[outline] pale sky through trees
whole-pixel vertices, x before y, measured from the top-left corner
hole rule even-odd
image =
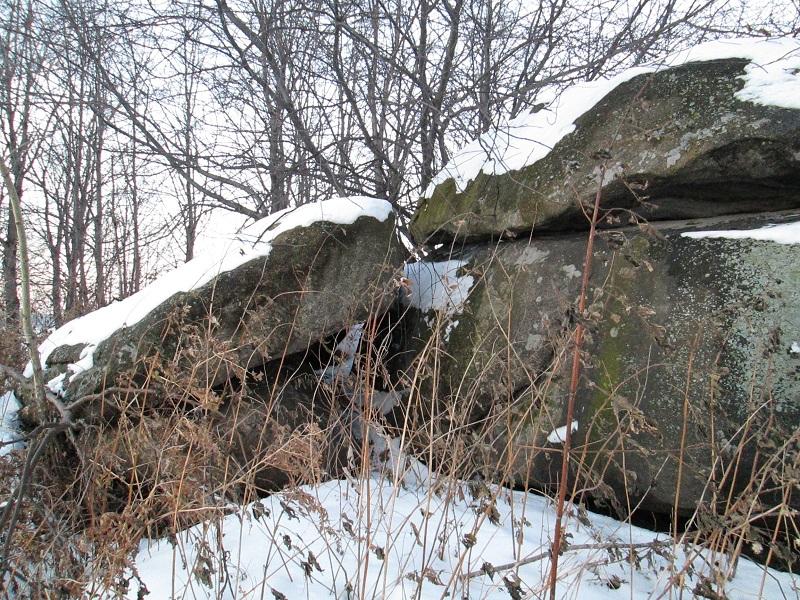
[[[21,195],[31,240],[37,310],[60,322],[137,291],[163,269],[191,258],[209,239],[281,208],[344,195],[361,194],[386,199],[406,213],[454,152],[474,138],[548,102],[571,82],[594,79],[654,60],[670,52],[718,37],[792,35],[798,31],[798,7],[789,0],[760,7],[738,0],[547,2],[536,3],[487,0],[394,0],[390,2],[219,0],[145,2],[2,0],[3,40],[0,124],[7,159]],[[16,248],[5,195],[0,201],[3,252],[3,318],[16,320]]]

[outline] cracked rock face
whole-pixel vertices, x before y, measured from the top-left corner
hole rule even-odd
[[[451,178],[436,187],[431,197],[421,202],[411,228],[419,241],[476,240],[524,232],[587,229],[587,223],[578,203],[592,200],[600,187],[604,207],[617,207],[624,222],[628,209],[649,220],[681,219],[788,209],[800,206],[800,111],[756,104],[736,98],[748,60],[728,59],[686,64],[653,74],[639,75],[616,88],[575,122],[576,129],[558,142],[547,156],[529,166],[501,175],[480,174],[460,192]]]
[[[800,334],[800,270],[797,245],[747,239],[694,239],[680,235],[687,230],[752,228],[778,220],[782,215],[770,214],[654,224],[655,232],[631,228],[600,232],[595,249],[585,315],[574,314],[587,235],[575,233],[489,245],[467,245],[456,257],[475,282],[453,328],[445,335],[434,333],[420,320],[421,338],[437,335],[442,351],[437,363],[436,399],[444,405],[464,409],[455,418],[474,425],[475,443],[485,445],[484,463],[475,466],[489,477],[528,486],[556,483],[560,472],[560,442],[553,432],[565,424],[571,361],[570,333],[579,317],[588,328],[582,350],[582,372],[576,401],[574,455],[584,457],[580,480],[600,498],[624,507],[628,500],[655,511],[671,511],[680,476],[679,511],[689,513],[708,495],[707,482],[713,473],[723,489],[729,483],[740,492],[761,447],[781,447],[800,426],[800,354],[791,351]],[[723,480],[722,473],[738,461],[741,481]],[[682,473],[678,466],[683,430],[686,434]],[[447,331],[447,323],[440,323],[439,332]],[[798,213],[781,217],[798,220]]]
[[[70,374],[63,386],[67,398],[78,399],[115,383],[120,375],[151,378],[153,365],[169,365],[193,376],[199,385],[216,385],[231,377],[230,369],[255,368],[273,359],[305,350],[311,345],[374,313],[379,314],[394,300],[395,290],[392,281],[406,254],[394,233],[394,219],[380,221],[371,217],[360,217],[352,224],[344,225],[321,221],[308,226],[291,229],[276,237],[267,256],[253,259],[230,271],[221,273],[206,284],[189,292],[176,293],[133,326],[119,329],[94,349],[93,366],[86,371]],[[83,345],[57,347],[48,358],[46,378],[51,379],[80,357]]]

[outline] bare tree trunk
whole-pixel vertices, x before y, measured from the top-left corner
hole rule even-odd
[[[184,41],[180,51],[182,72],[183,120],[182,126],[183,130],[183,159],[186,165],[186,175],[183,188],[184,197],[182,203],[181,214],[183,222],[185,238],[185,261],[191,260],[194,256],[197,233],[199,214],[196,198],[197,191],[191,182],[198,176],[196,165],[198,161],[195,136],[196,72],[195,74],[196,47],[192,40],[190,28],[191,24],[187,13],[187,22],[182,26]]]
[[[2,272],[4,279],[5,324],[12,326],[20,322],[20,300],[18,294],[18,263],[19,223],[12,206],[15,194],[17,200],[21,199],[23,191],[23,182],[29,163],[30,144],[29,133],[34,74],[38,67],[34,50],[33,29],[33,9],[30,0],[25,7],[20,1],[9,6],[9,13],[4,15],[7,19],[4,29],[4,38],[0,44],[0,54],[2,69],[2,89],[0,93],[0,114],[3,120],[2,128],[10,160],[10,174],[12,187],[8,189],[9,207],[6,234],[3,244]]]
[[[62,273],[61,255],[66,223],[62,206],[57,202],[59,191],[50,189],[45,173],[37,184],[44,196],[44,240],[49,252],[52,271],[52,278],[50,286],[53,321],[56,326],[60,326],[63,322]],[[55,217],[57,221],[54,233],[52,221]],[[55,204],[54,211],[50,208]]]
[[[77,87],[69,90],[68,145],[66,151],[70,158],[71,171],[68,175],[71,179],[71,226],[69,232],[69,251],[67,257],[67,291],[65,301],[65,309],[68,317],[73,318],[81,314],[84,309],[82,301],[83,297],[84,257],[86,234],[86,206],[87,194],[84,169],[84,146],[81,139],[85,131],[85,113],[84,108],[85,86],[85,75],[82,71],[72,74],[72,78],[77,80]],[[77,111],[77,120],[73,112],[73,105]]]
[[[419,41],[416,47],[417,61],[415,67],[415,72],[420,90],[421,101],[418,133],[421,153],[420,175],[421,189],[426,189],[434,176],[434,149],[430,141],[429,133],[431,126],[431,113],[433,106],[433,99],[427,76],[428,58],[428,18],[431,10],[427,0],[421,0],[419,7]]]
[[[194,160],[194,150],[192,140],[192,93],[190,83],[185,80],[184,95],[185,107],[184,116],[185,120],[184,137],[184,150],[187,166],[186,170],[187,176],[184,180],[184,199],[182,213],[185,236],[185,259],[188,263],[194,256],[194,249],[197,232],[198,218],[195,200],[195,191],[191,183],[195,175],[193,167]]]
[[[131,157],[130,184],[133,240],[131,273],[130,282],[130,294],[138,292],[142,283],[142,267],[139,210],[140,202],[138,180],[138,154],[139,150],[138,139],[138,130],[133,124],[131,134]],[[133,106],[135,111],[139,111],[139,103],[138,90],[134,86],[133,95]]]
[[[18,283],[17,262],[17,248],[18,244],[16,228],[16,219],[12,211],[9,207],[6,233],[3,243],[3,254],[2,263],[4,302],[5,307],[4,316],[4,325],[9,328],[15,328],[19,323],[20,302],[17,290]]]
[[[103,250],[103,218],[104,214],[103,203],[103,165],[102,160],[105,129],[103,115],[104,107],[103,94],[98,77],[95,82],[95,102],[97,106],[96,144],[95,157],[95,204],[94,227],[94,265],[96,273],[95,294],[95,307],[100,308],[106,304],[105,288],[106,284]]]
[[[20,252],[21,297],[20,314],[23,330],[28,347],[30,360],[33,368],[34,396],[36,404],[35,409],[43,415],[45,408],[45,394],[41,363],[32,322],[32,316],[30,296],[30,279],[27,249],[27,242],[22,221],[22,214],[20,198],[15,185],[4,159],[0,159],[0,172],[9,197],[10,212],[14,215]]]
[[[492,60],[491,52],[493,40],[494,22],[493,0],[485,0],[485,9],[486,13],[483,26],[481,50],[478,109],[480,128],[480,133],[485,133],[492,127],[492,121],[490,111],[490,106],[492,75]]]

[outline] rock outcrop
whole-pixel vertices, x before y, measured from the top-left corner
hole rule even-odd
[[[255,368],[273,359],[308,350],[310,346],[373,314],[380,314],[394,300],[395,288],[392,282],[406,255],[394,233],[394,220],[387,202],[364,199],[359,201],[384,212],[380,219],[367,212],[348,221],[324,214],[337,210],[335,206],[307,205],[283,216],[274,216],[249,227],[244,249],[233,246],[217,259],[212,256],[198,271],[191,262],[162,278],[139,294],[123,301],[127,306],[111,305],[77,321],[66,324],[46,341],[43,347],[55,347],[45,355],[46,378],[68,398],[77,399],[116,383],[118,375],[146,377],[154,363],[178,363],[202,384],[211,387],[229,378],[229,370]],[[158,302],[149,299],[159,293],[159,287],[184,278],[187,271],[195,280],[211,272],[202,285],[190,285]],[[81,343],[82,338],[92,339],[92,324],[107,326],[112,320],[112,332],[98,343]],[[229,270],[224,269],[225,254],[254,253]],[[131,324],[125,322],[126,315],[137,312],[137,304],[154,305]],[[295,220],[302,225],[286,228]]]
[[[245,498],[295,482],[316,481],[335,470],[350,441],[335,438],[342,425],[335,384],[325,381],[326,373],[337,369],[337,340],[357,323],[379,317],[394,301],[401,268],[407,254],[395,232],[394,212],[386,201],[364,198],[349,198],[298,207],[259,221],[214,253],[199,256],[129,298],[68,323],[54,333],[41,345],[48,386],[71,411],[74,450],[88,463],[101,470],[96,476],[106,486],[100,510],[107,510],[120,488],[150,499],[155,514],[169,514],[180,503],[190,523],[223,496]],[[33,422],[51,418],[28,402],[22,413]],[[353,339],[347,351],[352,356],[359,339]],[[81,476],[92,479],[91,469]]]
[[[754,103],[740,97],[750,60],[735,58],[692,63],[661,71],[642,74],[621,83],[574,122],[574,131],[561,138],[544,158],[522,168],[491,176],[479,171],[463,190],[452,177],[444,179],[420,205],[411,226],[418,240],[443,241],[454,238],[472,240],[537,231],[587,229],[581,205],[600,191],[603,206],[617,209],[617,216],[627,220],[627,209],[649,220],[691,218],[786,209],[800,206],[800,110]],[[537,140],[546,146],[550,139]]]
[[[689,515],[699,507],[757,501],[765,490],[789,490],[792,481],[771,464],[777,454],[785,464],[797,465],[800,424],[800,211],[800,105],[788,92],[799,89],[800,44],[788,40],[727,47],[730,53],[668,68],[634,70],[609,82],[591,83],[566,92],[560,110],[585,92],[591,101],[580,114],[535,114],[519,130],[531,135],[547,131],[550,138],[503,142],[516,153],[505,164],[498,132],[468,146],[440,176],[411,223],[419,241],[448,242],[422,262],[406,269],[414,283],[408,301],[423,387],[435,408],[419,418],[446,418],[448,424],[439,436],[463,434],[462,447],[473,448],[472,468],[484,476],[526,486],[545,487],[558,483],[566,426],[574,430],[570,475],[573,489],[629,512],[634,507]],[[574,423],[565,424],[575,326],[580,320],[586,328]],[[591,207],[599,194],[599,230],[592,258],[585,313],[577,312]],[[734,230],[721,238],[695,239],[695,233],[713,229]],[[520,146],[534,158],[520,166]],[[784,222],[785,236],[766,225]],[[753,58],[765,47],[770,60]],[[449,301],[422,303],[438,294]]]
[[[182,457],[203,441],[194,489],[202,506],[211,479],[235,480],[263,492],[292,481],[321,477],[338,463],[366,460],[372,424],[403,427],[403,447],[423,446],[426,458],[460,478],[474,474],[523,486],[548,488],[558,483],[565,429],[574,430],[569,473],[573,490],[627,512],[637,507],[668,513],[729,515],[768,499],[799,507],[795,486],[800,453],[800,92],[800,44],[795,40],[723,45],[724,53],[702,52],[672,68],[643,68],[563,93],[581,106],[533,116],[526,132],[549,131],[549,139],[534,139],[507,163],[496,157],[474,171],[446,168],[411,223],[418,243],[450,241],[398,272],[407,255],[396,237],[389,204],[364,198],[302,207],[251,226],[244,241],[211,261],[187,265],[144,292],[62,327],[42,346],[50,388],[75,405],[74,416],[91,425],[79,442],[104,449],[103,475],[127,487],[159,473],[181,482]],[[575,324],[585,326],[574,422],[565,423]],[[362,360],[369,367],[358,383],[335,379],[351,368],[362,333],[370,339]],[[589,213],[598,194],[600,227],[589,264],[584,265]],[[158,446],[175,431],[167,466]],[[346,370],[328,360],[347,345]],[[587,265],[586,311],[577,302]],[[116,436],[122,431],[134,442],[118,452]],[[481,139],[466,155],[492,154]],[[346,344],[340,339],[346,329],[364,320],[370,325],[351,329]]]
[[[485,461],[474,466],[486,476],[528,486],[546,486],[558,480],[561,441],[554,432],[564,425],[569,383],[570,333],[579,318],[587,325],[581,382],[577,394],[574,456],[583,456],[583,477],[600,481],[621,494],[613,501],[628,501],[656,511],[670,511],[680,486],[679,508],[687,514],[712,495],[707,482],[732,483],[724,474],[735,461],[745,479],[751,475],[756,449],[773,443],[778,448],[800,428],[800,311],[800,275],[798,246],[750,239],[694,239],[681,234],[701,228],[754,228],[767,222],[765,218],[740,217],[659,224],[651,231],[629,228],[600,232],[595,245],[586,315],[575,315],[574,302],[580,291],[586,234],[569,234],[541,239],[512,241],[495,246],[469,245],[458,253],[460,276],[475,279],[457,313],[439,324],[436,402],[462,408],[462,423],[475,423],[476,437],[488,444]],[[433,333],[419,311],[418,332],[426,341]],[[679,462],[685,464],[678,486]],[[799,212],[781,218],[800,218]]]

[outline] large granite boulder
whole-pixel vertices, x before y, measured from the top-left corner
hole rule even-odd
[[[42,346],[50,387],[73,401],[125,380],[155,382],[167,371],[187,374],[203,388],[224,382],[229,376],[303,350],[358,321],[384,310],[395,298],[394,280],[406,254],[397,238],[392,210],[385,201],[360,198],[307,205],[264,220],[248,228],[245,243],[225,249],[218,258],[193,260],[136,295],[67,324],[55,332]],[[111,330],[97,342],[96,328]],[[180,290],[168,295],[161,288],[173,285]],[[93,403],[85,403],[79,410],[88,411]],[[133,323],[128,315],[136,315]]]
[[[218,251],[204,254],[162,277],[140,293],[67,324],[52,334],[40,347],[49,388],[71,407],[73,432],[60,454],[66,464],[80,456],[81,480],[90,482],[86,510],[92,515],[126,506],[132,496],[147,498],[141,507],[142,519],[184,526],[206,517],[221,497],[242,501],[291,483],[308,483],[336,474],[349,445],[340,434],[340,401],[348,396],[325,374],[332,369],[346,377],[339,353],[345,345],[352,363],[359,337],[346,344],[336,344],[346,330],[360,332],[359,322],[378,317],[395,301],[399,270],[407,254],[396,236],[393,212],[388,202],[365,198],[350,198],[303,206],[260,220],[233,239],[224,239]],[[23,417],[34,423],[53,417],[29,401]]]
[[[478,161],[485,152],[487,164],[503,163],[503,146],[496,139],[532,136],[530,152],[535,158],[542,154],[540,147],[554,145],[543,157],[521,167],[489,174],[473,166],[466,174],[445,168],[430,196],[420,203],[411,228],[418,241],[474,240],[513,235],[522,232],[585,229],[589,227],[580,207],[601,189],[603,207],[622,209],[614,216],[626,223],[629,209],[647,219],[676,219],[785,209],[800,206],[800,110],[782,107],[780,98],[773,105],[757,97],[757,84],[748,79],[754,71],[772,68],[743,58],[727,58],[686,64],[631,76],[651,69],[637,69],[612,80],[584,84],[566,92],[563,104],[600,95],[599,101],[574,120],[568,105],[554,113],[546,109],[530,117],[532,123],[481,138],[462,151],[462,162]],[[750,47],[732,46],[730,53],[746,55]],[[783,78],[799,76],[788,66]]]
[[[794,216],[772,214],[767,217],[734,217],[657,224],[651,229],[630,228],[601,232],[596,242],[586,314],[575,314],[586,242],[585,233],[465,247],[448,262],[420,264],[412,269],[413,285],[423,288],[408,300],[420,310],[416,322],[422,348],[437,347],[427,384],[439,406],[435,413],[449,416],[451,430],[465,432],[475,457],[474,468],[487,476],[523,485],[545,486],[558,480],[572,350],[568,339],[579,318],[588,328],[582,351],[583,368],[577,396],[572,474],[593,497],[607,499],[630,510],[633,506],[668,512],[677,500],[679,512],[688,513],[732,484],[737,492],[776,453],[798,452],[795,440],[800,423],[800,258],[797,245],[747,239],[694,239],[681,234],[692,229],[750,228]],[[454,302],[420,302],[437,277],[418,277],[417,273],[439,273],[439,290],[461,288]]]

